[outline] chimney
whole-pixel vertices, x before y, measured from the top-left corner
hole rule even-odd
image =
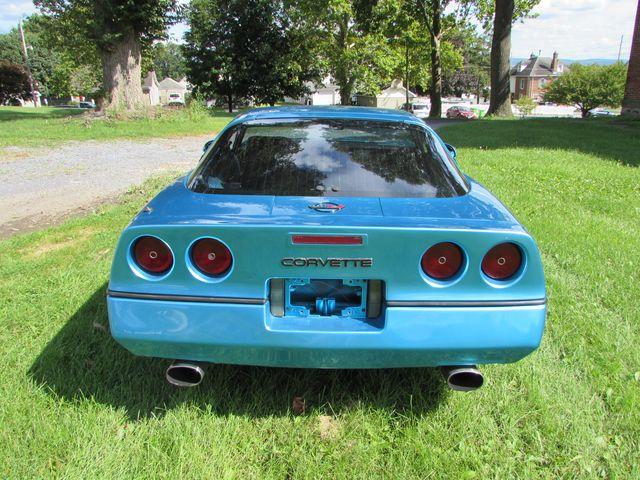
[[[558,53],[554,51],[550,68],[552,72],[557,72],[558,70],[559,62],[558,57]]]

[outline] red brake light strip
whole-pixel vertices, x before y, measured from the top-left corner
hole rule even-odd
[[[305,235],[300,234],[296,235],[292,235],[292,244],[315,245],[363,245],[363,237],[360,235]]]

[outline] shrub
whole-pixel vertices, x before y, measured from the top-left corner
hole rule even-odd
[[[514,104],[516,108],[519,112],[523,118],[529,115],[534,111],[537,106],[534,100],[527,96],[523,96],[516,100]]]

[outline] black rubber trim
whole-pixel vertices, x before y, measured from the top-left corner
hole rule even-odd
[[[541,299],[523,300],[487,301],[396,301],[388,300],[386,303],[388,307],[497,307],[520,306],[538,306],[546,304],[546,298]]]
[[[139,293],[108,290],[106,295],[116,298],[122,298],[148,300],[174,301],[179,302],[212,303],[235,304],[262,305],[266,304],[266,299],[262,298],[219,297],[181,295],[161,294]]]

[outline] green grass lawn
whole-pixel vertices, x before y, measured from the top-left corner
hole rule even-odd
[[[444,128],[442,137],[457,146],[463,169],[493,190],[523,222],[539,242],[547,275],[549,303],[548,324],[540,350],[514,365],[483,366],[487,381],[483,389],[467,394],[447,390],[435,370],[343,371],[289,370],[211,365],[200,388],[179,391],[165,384],[162,374],[169,361],[136,358],[117,345],[109,335],[104,295],[113,248],[120,231],[143,203],[169,180],[161,178],[127,195],[122,203],[46,231],[15,237],[0,243],[0,350],[4,365],[0,372],[0,478],[317,478],[524,479],[547,478],[640,478],[640,211],[639,134],[637,128],[568,120],[481,121]],[[308,411],[298,416],[290,409],[295,396],[305,397]]]
[[[43,107],[38,109],[18,107],[0,107],[0,147],[17,146],[48,147],[68,140],[107,140],[125,138],[133,139],[155,137],[169,137],[204,134],[217,132],[234,116],[220,109],[213,110],[209,114],[201,112],[195,115],[190,113],[188,109],[169,110],[164,108],[159,115],[152,118],[121,119],[103,118],[91,118],[85,111],[78,109]]]

